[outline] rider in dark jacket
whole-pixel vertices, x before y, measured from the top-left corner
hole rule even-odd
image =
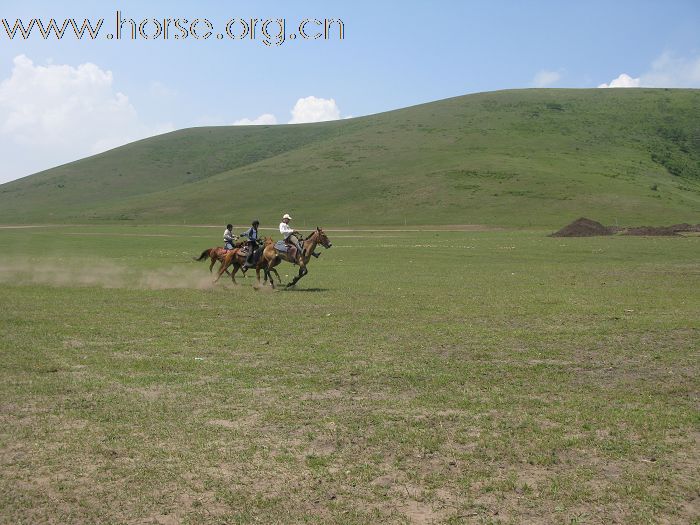
[[[251,267],[255,264],[254,258],[255,252],[258,246],[259,239],[258,234],[258,230],[259,222],[257,219],[252,222],[252,225],[247,232],[243,233],[242,236],[248,239],[246,243],[248,247],[248,253],[246,261],[242,268],[245,270]]]

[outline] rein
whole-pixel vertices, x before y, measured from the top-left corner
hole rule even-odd
[[[310,241],[312,237],[318,233],[317,231],[314,231],[305,238],[302,244],[302,251],[305,252],[306,250],[306,243]]]

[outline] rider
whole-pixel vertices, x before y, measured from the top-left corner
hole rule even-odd
[[[223,236],[224,244],[224,248],[228,250],[232,250],[234,248],[233,244],[237,238],[232,232],[233,227],[231,224],[227,224],[226,229]]]
[[[297,256],[302,255],[302,249],[297,238],[299,234],[289,226],[289,223],[292,219],[289,214],[284,214],[282,221],[279,226],[279,230],[283,237],[285,241],[289,243],[294,245],[297,249]]]
[[[254,255],[257,248],[259,239],[258,232],[259,220],[255,219],[252,223],[252,225],[242,236],[248,239],[246,243],[248,245],[249,251],[245,263],[242,268],[245,270],[253,266],[254,264]]]
[[[280,233],[282,234],[285,241],[294,245],[298,249],[297,257],[303,256],[303,251],[299,241],[302,240],[300,235],[297,231],[292,229],[289,225],[289,223],[292,219],[289,214],[284,214],[282,221],[279,226]],[[318,258],[320,254],[314,252],[312,255],[317,258]]]

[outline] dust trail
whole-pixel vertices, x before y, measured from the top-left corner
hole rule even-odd
[[[126,283],[126,268],[113,263],[104,261],[87,264],[82,260],[71,260],[47,258],[39,261],[28,261],[21,263],[17,261],[12,262],[4,261],[0,262],[0,282],[21,285],[47,285],[59,287],[78,286],[98,286],[106,288],[113,288],[124,287]]]
[[[266,293],[271,293],[277,291],[277,289],[273,289],[269,284],[267,285],[259,284],[261,285],[254,284],[253,287],[255,291]]]
[[[170,269],[159,271],[152,271],[142,272],[138,280],[138,288],[142,288],[155,290],[162,289],[182,288],[199,289],[199,290],[214,288],[213,277],[207,270],[200,267],[197,272]]]
[[[94,261],[45,258],[41,260],[24,262],[0,260],[0,283],[18,285],[43,285],[57,287],[86,287],[147,289],[151,290],[174,289],[195,289],[199,290],[230,287],[232,282],[225,275],[217,285],[213,284],[214,275],[210,274],[205,267],[198,265],[180,265],[176,268],[170,267],[166,264],[162,270],[138,268],[110,261]],[[239,283],[244,282],[238,275]]]

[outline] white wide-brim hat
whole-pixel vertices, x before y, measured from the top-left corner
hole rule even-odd
[[[292,217],[288,214],[284,214],[284,216],[282,218],[283,220],[286,219],[292,220]]]

